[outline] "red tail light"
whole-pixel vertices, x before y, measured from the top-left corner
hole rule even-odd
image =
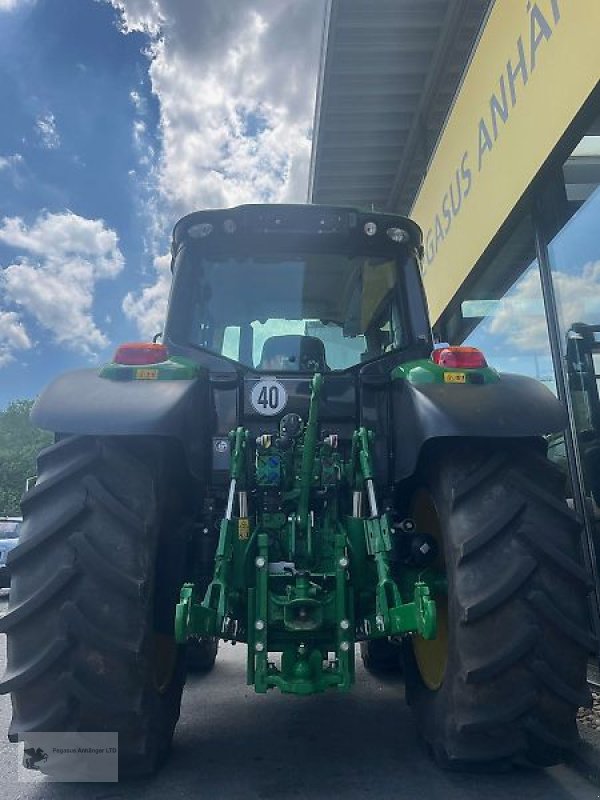
[[[166,361],[168,358],[168,352],[165,345],[157,343],[135,342],[120,345],[115,354],[113,360],[116,363],[126,365],[143,365],[154,364]]]
[[[437,364],[443,367],[450,368],[470,369],[486,367],[487,363],[483,353],[477,348],[465,346],[450,346],[448,347],[434,350],[432,354],[432,360]]]

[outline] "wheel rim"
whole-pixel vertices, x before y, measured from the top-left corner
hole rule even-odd
[[[173,679],[177,660],[177,645],[173,637],[158,633],[154,633],[154,657],[153,661],[154,665],[153,675],[155,688],[161,694],[165,693],[169,687]]]
[[[437,631],[436,638],[432,640],[426,640],[418,635],[412,636],[412,645],[417,667],[423,682],[427,688],[433,691],[438,691],[444,681],[448,655],[448,599],[446,594],[437,593],[434,597],[436,603],[437,619]],[[421,488],[417,493],[413,507],[412,516],[415,522],[417,531],[430,534],[434,537],[438,545],[438,555],[432,567],[441,572],[446,573],[446,566],[444,554],[444,545],[439,518],[431,493]]]

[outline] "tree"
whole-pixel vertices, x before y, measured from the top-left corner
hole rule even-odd
[[[36,458],[39,451],[52,443],[52,434],[36,428],[31,424],[30,415],[34,400],[18,400],[11,403],[4,411],[0,411],[0,515],[20,515],[19,501],[25,489],[26,479],[36,474]]]

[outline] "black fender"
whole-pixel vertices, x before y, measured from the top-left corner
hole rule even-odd
[[[197,478],[205,476],[208,445],[210,412],[207,374],[192,380],[112,380],[101,377],[96,369],[81,369],[60,375],[46,387],[33,406],[31,418],[35,425],[56,434],[102,436],[142,436],[167,437],[180,441],[183,445],[190,470]]]
[[[567,424],[566,410],[549,389],[537,380],[516,374],[501,373],[499,382],[485,384],[411,384],[405,380],[394,380],[392,390],[393,472],[396,482],[414,474],[423,445],[432,440],[451,437],[504,438],[537,438],[564,430]]]

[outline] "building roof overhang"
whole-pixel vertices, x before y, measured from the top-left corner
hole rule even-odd
[[[494,0],[376,0],[328,0],[316,106],[309,190],[309,200],[316,203],[349,204],[365,208],[409,213],[489,7]]]

